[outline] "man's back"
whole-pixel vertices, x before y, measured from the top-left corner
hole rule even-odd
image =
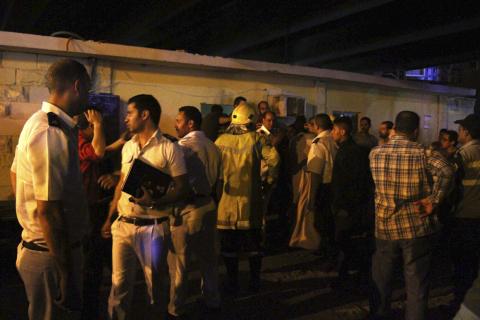
[[[193,131],[188,134],[179,140],[178,144],[181,146],[185,156],[185,160],[189,177],[190,183],[195,193],[203,195],[210,195],[213,190],[211,190],[219,177],[219,170],[221,162],[221,158],[220,151],[212,141],[208,139],[202,131]]]
[[[432,169],[448,167],[444,159],[434,154],[427,156],[425,149],[419,144],[403,136],[398,135],[393,137],[389,143],[373,149],[370,154],[370,165],[376,188],[375,196],[376,216],[376,238],[392,240],[414,238],[432,234],[438,230],[438,219],[436,215],[431,215],[427,217],[421,217],[416,211],[414,202],[430,196],[432,192],[431,186],[433,182]]]
[[[333,205],[335,209],[344,209],[348,211],[353,209],[357,209],[361,206],[365,206],[373,193],[373,184],[369,167],[368,154],[365,149],[359,146],[350,138],[339,144],[339,148],[336,155],[333,170],[332,179]]]
[[[211,112],[203,118],[201,128],[202,130],[205,134],[211,141],[215,141],[217,139],[219,130],[220,129],[219,118],[220,118],[222,114],[217,112]]]
[[[332,174],[333,166],[337,150],[337,147],[334,141],[330,135],[330,130],[326,130],[319,134],[313,141],[309,151],[307,163],[307,171],[320,175],[321,179],[320,183],[325,184],[331,183]]]
[[[12,169],[17,175],[17,190],[16,197],[17,217],[24,230],[22,235],[24,240],[29,241],[43,239],[43,233],[40,227],[36,211],[37,201],[60,200],[65,214],[66,224],[74,241],[78,241],[83,237],[88,221],[88,209],[85,195],[83,191],[80,171],[78,163],[78,154],[75,135],[59,117],[50,112],[50,107],[57,112],[58,108],[44,102],[41,110],[32,115],[26,123],[20,136]]]
[[[259,227],[261,223],[261,214],[262,208],[260,166],[262,158],[266,160],[269,168],[269,177],[275,178],[279,160],[278,154],[274,148],[262,145],[256,132],[249,132],[242,134],[231,134],[227,133],[220,136],[215,143],[219,148],[222,156],[222,169],[221,178],[224,182],[223,194],[219,204],[219,216],[218,227],[229,229],[248,229],[252,227]]]

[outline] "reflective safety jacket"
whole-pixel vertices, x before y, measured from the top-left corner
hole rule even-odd
[[[261,164],[261,160],[264,160],[268,167],[269,184],[273,183],[278,175],[278,169],[280,160],[279,155],[274,147],[268,146],[262,138],[254,131],[241,134],[223,134],[217,139],[215,143],[220,149],[222,158],[222,166],[220,177],[223,181],[223,193],[218,208],[218,214],[217,227],[220,229],[253,229],[262,227],[262,218],[261,177],[260,172]]]

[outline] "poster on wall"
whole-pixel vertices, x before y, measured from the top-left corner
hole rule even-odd
[[[424,114],[423,128],[426,129],[430,129],[431,127],[431,125],[432,115],[430,115],[426,114],[425,116]]]

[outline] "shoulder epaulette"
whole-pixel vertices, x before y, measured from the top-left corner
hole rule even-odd
[[[167,139],[174,143],[178,141],[178,139],[171,135],[163,133],[163,136]]]
[[[60,127],[60,119],[56,114],[52,112],[48,112],[47,114],[49,126]]]

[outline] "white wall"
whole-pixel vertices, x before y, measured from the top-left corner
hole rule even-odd
[[[244,71],[229,71],[213,69],[198,69],[191,67],[157,66],[93,59],[79,59],[95,77],[94,87],[99,92],[105,92],[119,95],[123,103],[134,95],[142,93],[152,94],[160,101],[163,111],[160,127],[165,132],[174,134],[173,120],[179,107],[183,105],[200,106],[201,102],[231,104],[234,97],[240,95],[247,97],[250,102],[254,104],[267,98],[268,89],[280,89],[305,97],[308,104],[317,106],[318,112],[353,111],[372,118],[374,133],[382,120],[392,120],[399,111],[408,109],[418,112],[423,120],[425,115],[431,115],[430,128],[421,130],[422,141],[429,142],[435,138],[439,128],[446,127],[452,116],[448,117],[447,106],[449,99],[433,94],[391,89],[382,89],[365,86],[336,83],[327,83],[297,76],[288,76],[271,73],[256,73]],[[40,102],[48,97],[48,92],[43,83],[44,75],[50,64],[62,57],[28,53],[0,52],[0,200],[11,197],[8,180],[9,170],[16,141],[23,125],[28,116],[40,108]],[[460,108],[456,117],[469,110]],[[7,117],[5,110],[11,110]]]

